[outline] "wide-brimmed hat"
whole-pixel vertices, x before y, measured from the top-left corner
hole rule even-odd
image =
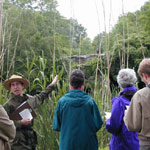
[[[8,90],[10,90],[10,84],[15,81],[18,81],[22,83],[23,85],[23,89],[26,89],[29,85],[29,81],[25,79],[20,76],[16,75],[13,75],[3,83],[4,88]]]

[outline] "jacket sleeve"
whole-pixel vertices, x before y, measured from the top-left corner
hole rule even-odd
[[[111,109],[111,116],[106,122],[106,127],[107,131],[113,134],[115,134],[119,133],[120,130],[122,126],[123,122],[124,111],[124,107],[119,99],[120,98],[115,98],[115,101],[113,97],[112,111]]]
[[[97,105],[93,99],[94,104],[93,106],[93,110],[94,122],[95,124],[96,132],[101,128],[103,123],[101,115]]]
[[[53,121],[53,130],[60,131],[61,127],[61,120],[60,107],[60,103],[58,102],[56,109],[56,110]]]
[[[6,112],[2,106],[0,106],[0,136],[3,140],[7,141],[11,141],[15,138],[16,130],[15,126],[12,120],[10,120]]]
[[[135,131],[140,132],[140,131],[142,128],[142,116],[141,105],[140,101],[141,97],[139,93],[138,95],[138,91],[137,94],[136,92],[132,99],[129,107],[126,113],[125,112],[124,120],[125,124],[127,127],[129,131]]]
[[[9,101],[7,101],[3,106],[9,117],[12,112],[13,112],[12,107],[9,103]],[[16,128],[21,128],[22,126],[21,121],[19,120],[15,120],[13,121],[14,123]]]
[[[50,84],[51,85],[47,86],[45,90],[40,93],[33,96],[34,97],[29,97],[28,101],[30,105],[34,108],[36,108],[40,106],[44,101],[47,97],[48,98],[49,93],[50,93],[54,90],[55,86]]]

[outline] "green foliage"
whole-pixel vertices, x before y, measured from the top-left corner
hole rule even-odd
[[[99,148],[99,150],[109,150],[109,147],[105,147],[103,148]]]
[[[37,11],[33,6],[34,1],[30,1],[22,0],[24,1],[17,0],[12,2],[6,1],[4,3],[4,13],[3,22],[4,30],[6,31],[5,36],[5,42],[4,49],[6,49],[4,65],[5,72],[9,72],[9,73],[19,71],[17,72],[22,72],[22,67],[20,68],[21,65],[24,65],[24,62],[28,61],[30,62],[34,56],[41,56],[43,51],[48,64],[52,64],[53,60],[53,54],[55,49],[56,56],[58,60],[62,55],[69,55],[70,47],[72,47],[75,53],[78,53],[80,45],[80,35],[82,38],[81,42],[83,43],[81,49],[83,49],[84,55],[88,51],[90,52],[91,45],[90,41],[87,37],[86,29],[75,20],[68,20],[61,16],[57,10],[56,11],[57,2],[52,0],[45,1],[45,0],[40,1],[41,5],[41,9]],[[72,26],[74,33],[70,36],[70,26]],[[71,37],[73,40],[73,44],[71,45],[70,41]],[[8,71],[6,66],[12,66]],[[15,65],[11,65],[13,60],[14,64]]]
[[[109,50],[110,54],[111,54],[109,58],[110,58],[111,62],[110,74],[114,79],[115,80],[118,72],[121,68],[125,68],[127,67],[135,69],[135,71],[137,71],[139,63],[144,57],[150,57],[150,52],[149,54],[150,47],[149,42],[150,44],[149,35],[150,30],[149,26],[150,22],[149,16],[150,12],[149,6],[150,8],[150,1],[148,1],[141,9],[140,11],[136,11],[135,13],[128,13],[123,16],[120,16],[117,23],[113,28],[111,32],[107,34],[104,34],[104,36],[98,35],[93,42],[93,44],[97,43],[98,46],[98,42],[102,41],[101,48],[104,52],[108,50]],[[98,37],[100,36],[101,38]]]

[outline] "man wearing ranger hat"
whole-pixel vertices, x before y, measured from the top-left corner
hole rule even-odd
[[[4,82],[3,85],[7,90],[11,91],[11,95],[9,99],[4,105],[4,107],[7,112],[9,116],[14,112],[19,105],[26,101],[30,104],[33,109],[37,108],[39,106],[43,103],[44,99],[46,99],[51,91],[53,90],[58,80],[57,75],[54,79],[51,84],[48,85],[45,90],[40,93],[33,96],[32,97],[25,94],[23,94],[23,90],[27,88],[29,85],[29,84],[28,80],[25,79],[20,76],[16,75],[12,75],[9,79]],[[24,119],[20,120],[14,120],[14,121],[16,128],[16,136],[11,146],[12,150],[36,150],[37,138],[36,133],[32,128],[33,124],[33,120],[27,119]]]

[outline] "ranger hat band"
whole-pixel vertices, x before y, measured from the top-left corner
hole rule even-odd
[[[10,84],[15,81],[20,82],[23,84],[23,89],[26,89],[29,85],[29,84],[28,80],[25,79],[20,76],[16,75],[12,75],[9,79],[4,82],[3,85],[5,89],[10,90]]]

